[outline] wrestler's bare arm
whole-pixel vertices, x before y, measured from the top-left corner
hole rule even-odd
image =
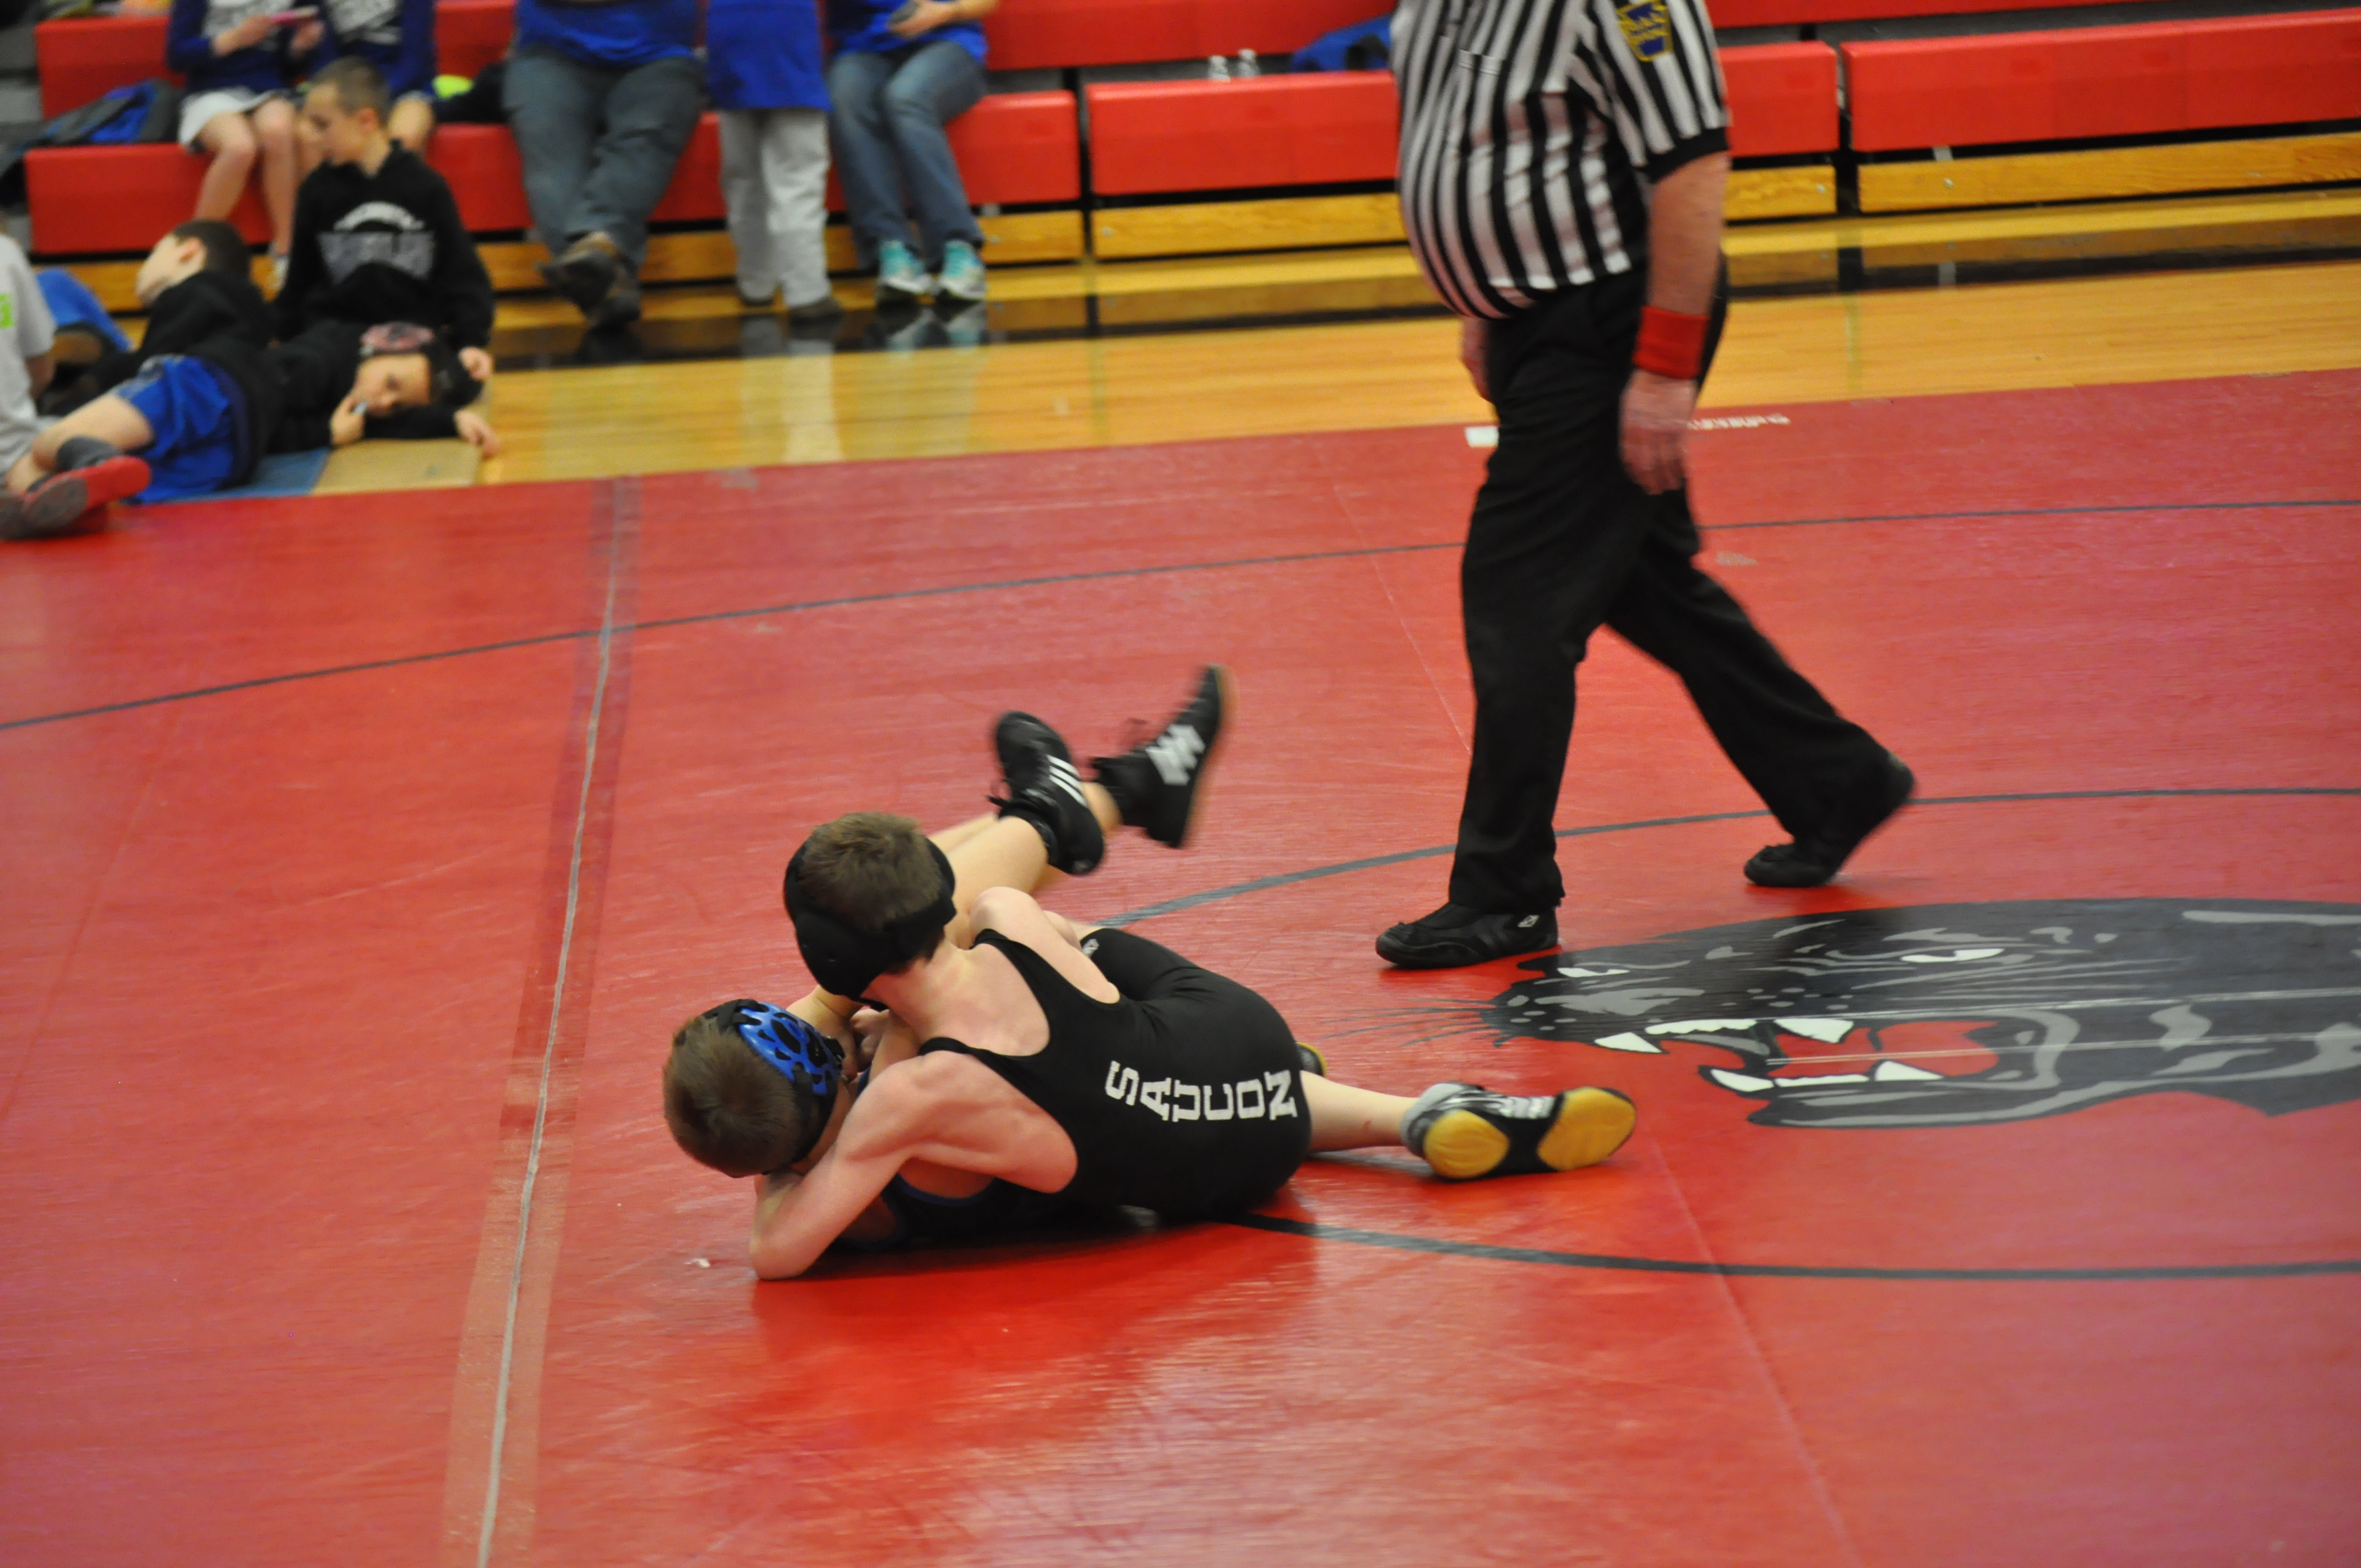
[[[965,1056],[943,1054],[896,1062],[874,1071],[834,1142],[801,1179],[789,1172],[763,1179],[750,1248],[751,1262],[761,1278],[788,1278],[801,1274],[864,1212],[907,1161],[919,1161],[1055,1192],[1072,1179],[1072,1144],[1052,1121],[983,1065]]]
[[[1080,951],[1076,928],[1071,924],[1043,910],[1029,894],[1006,887],[989,889],[978,898],[972,916],[978,929],[993,929],[1035,950],[1080,991],[1095,1000],[1111,1003],[1120,1000],[1120,992],[1086,954]]]

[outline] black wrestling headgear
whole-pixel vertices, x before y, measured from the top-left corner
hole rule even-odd
[[[931,950],[939,933],[957,915],[953,895],[957,877],[944,851],[930,840],[927,843],[940,876],[940,890],[935,901],[921,910],[887,923],[882,931],[865,931],[818,905],[802,886],[801,872],[809,840],[791,859],[784,882],[784,898],[803,959],[817,982],[830,993],[864,1001],[863,993],[878,974],[895,970]]]

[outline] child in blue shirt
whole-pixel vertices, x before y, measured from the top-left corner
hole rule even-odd
[[[979,21],[997,6],[994,0],[829,0],[829,28],[835,50],[828,72],[835,158],[860,255],[876,263],[880,305],[906,305],[925,294],[964,304],[985,298],[982,230],[971,208],[945,127],[983,96],[986,42]],[[918,249],[909,247],[914,214]]]
[[[289,90],[307,73],[326,35],[314,10],[290,11],[284,0],[173,0],[168,29],[167,56],[169,67],[186,77],[178,138],[187,150],[212,155],[193,216],[225,219],[232,214],[258,161],[261,167],[262,196],[271,226],[270,252],[275,278],[282,277],[291,243],[296,185],[306,171]]]
[[[828,284],[824,243],[826,181],[829,168],[828,106],[816,0],[711,0],[707,19],[708,78],[719,125],[722,184],[737,259],[737,285],[741,301],[749,309],[766,310],[783,291],[791,323],[830,322],[842,313]]]

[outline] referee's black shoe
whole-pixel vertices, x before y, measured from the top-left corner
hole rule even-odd
[[[1565,1171],[1601,1162],[1624,1145],[1636,1124],[1636,1109],[1627,1097],[1612,1090],[1585,1087],[1543,1096],[1507,1096],[1470,1083],[1446,1082],[1433,1086],[1415,1102],[1402,1123],[1403,1143],[1444,1179],[1466,1180],[1491,1176]]]
[[[1504,958],[1548,950],[1557,946],[1558,936],[1554,914],[1486,913],[1448,902],[1439,909],[1417,920],[1392,926],[1376,939],[1377,954],[1397,967],[1417,970],[1465,967]]]
[[[1140,828],[1150,838],[1175,849],[1184,847],[1199,813],[1229,715],[1235,707],[1235,687],[1226,666],[1206,666],[1191,699],[1155,738],[1116,757],[1093,759],[1095,778],[1115,798],[1123,824]]]
[[[1793,842],[1765,847],[1745,863],[1744,876],[1758,886],[1798,888],[1820,886],[1833,879],[1859,846],[1903,808],[1915,790],[1915,774],[1889,751],[1857,780],[1843,810],[1826,826],[1798,836]]]
[[[1007,799],[994,798],[1002,817],[1018,816],[1029,822],[1043,838],[1050,867],[1067,874],[1082,875],[1095,870],[1105,853],[1104,833],[1092,810],[1068,746],[1056,730],[1033,715],[1014,711],[1002,715],[994,726],[994,745],[1008,792]]]

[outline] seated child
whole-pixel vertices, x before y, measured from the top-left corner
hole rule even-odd
[[[298,195],[292,252],[286,283],[275,302],[280,336],[291,340],[320,321],[334,320],[364,326],[393,322],[419,323],[437,331],[453,347],[479,350],[488,343],[495,313],[492,285],[446,182],[416,154],[401,146],[388,134],[388,85],[369,60],[349,57],[333,61],[308,84],[302,113],[324,160],[305,180]]]
[[[149,314],[139,347],[110,347],[43,402],[44,414],[64,415],[135,376],[152,356],[185,353],[200,343],[225,336],[244,340],[258,352],[272,341],[274,325],[269,306],[251,280],[249,250],[234,226],[216,219],[194,219],[177,225],[152,247],[135,278],[135,291]],[[123,335],[101,313],[106,328],[98,334],[112,345]]]
[[[402,439],[462,438],[492,455],[499,450],[491,426],[463,408],[482,390],[454,351],[427,328],[400,323],[364,330],[332,321],[318,323],[291,343],[258,351],[241,337],[217,336],[180,354],[151,356],[132,378],[49,427],[9,471],[0,499],[0,539],[30,539],[89,531],[104,524],[109,504],[118,499],[166,500],[204,494],[247,482],[264,454],[346,445],[370,434]]]
[[[23,252],[11,238],[0,235],[0,463],[12,463],[32,444],[40,428],[36,404],[54,373],[55,330],[51,311]]]
[[[434,0],[335,0],[326,7],[329,50],[339,60],[353,59],[369,62],[380,75],[389,106],[380,112],[380,122],[392,141],[412,152],[423,155],[436,123],[434,91],[436,62]]]
[[[212,154],[194,216],[225,219],[233,213],[258,159],[261,165],[263,202],[270,221],[274,282],[283,272],[291,241],[295,189],[303,169],[289,88],[304,75],[325,34],[315,11],[291,10],[280,0],[173,0],[167,35],[167,64],[187,80],[178,134],[184,148]]]

